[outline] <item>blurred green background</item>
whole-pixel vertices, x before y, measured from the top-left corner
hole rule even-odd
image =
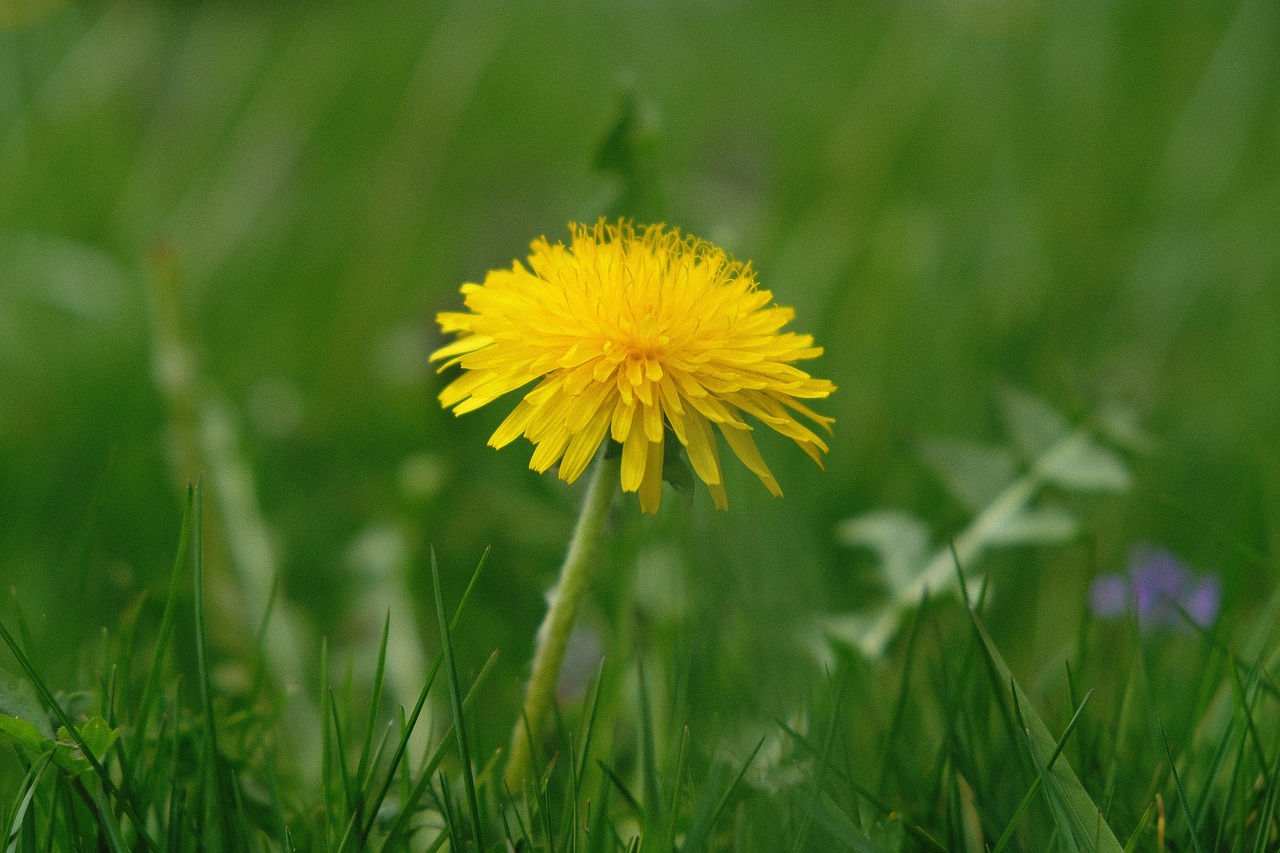
[[[594,164],[630,93],[663,218],[753,261],[761,280],[828,351],[811,369],[840,387],[818,410],[838,418],[825,474],[782,439],[764,445],[787,496],[777,502],[744,470],[730,473],[728,514],[668,492],[660,517],[642,520],[630,499],[600,601],[639,563],[641,609],[710,667],[705,685],[718,697],[771,705],[762,681],[787,692],[791,634],[814,615],[857,605],[857,560],[831,534],[839,520],[881,506],[914,510],[945,538],[967,520],[920,461],[916,443],[928,435],[999,441],[998,387],[1020,386],[1078,417],[1104,405],[1128,405],[1158,442],[1129,494],[1086,504],[1092,537],[1040,560],[1006,559],[1006,595],[1033,590],[1021,628],[1035,632],[1035,611],[1079,611],[1091,572],[1117,570],[1133,540],[1161,542],[1199,569],[1225,572],[1228,611],[1243,611],[1273,583],[1241,554],[1268,551],[1280,530],[1280,11],[1276,3],[970,3],[95,3],[55,8],[0,29],[0,575],[70,678],[84,644],[149,589],[158,608],[173,564],[182,504],[169,456],[170,417],[152,376],[150,247],[172,247],[190,342],[210,393],[228,402],[290,600],[339,648],[360,648],[379,627],[361,607],[371,560],[406,565],[421,628],[431,644],[427,547],[437,548],[452,601],[487,545],[494,549],[461,638],[469,666],[502,649],[497,692],[512,696],[575,513],[579,490],[527,471],[527,444],[494,453],[484,442],[510,406],[496,405],[458,420],[440,410],[427,354],[441,342],[433,315],[460,305],[458,286],[525,254],[529,240],[616,209],[624,187]],[[1052,650],[1059,636],[1028,638]]]

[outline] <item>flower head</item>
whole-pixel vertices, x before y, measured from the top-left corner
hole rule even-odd
[[[483,284],[463,284],[467,312],[442,312],[437,319],[443,330],[459,337],[430,356],[465,371],[439,394],[442,405],[461,415],[536,381],[488,442],[499,449],[523,434],[536,446],[529,466],[540,473],[558,462],[560,478],[571,483],[582,473],[606,437],[621,445],[621,488],[638,492],[643,510],[654,513],[659,505],[665,447],[671,436],[686,449],[691,465],[721,510],[727,506],[714,424],[732,451],[777,496],[782,492],[758,450],[746,414],[796,442],[819,465],[828,445],[796,417],[800,414],[829,431],[833,420],[811,411],[799,400],[828,397],[835,386],[793,366],[823,353],[810,336],[779,332],[795,311],[773,304],[771,292],[758,287],[751,266],[733,261],[718,247],[661,225],[637,227],[624,220],[612,225],[602,220],[593,226],[572,224],[570,245],[534,240],[527,263],[489,272]]]
[[[1135,611],[1142,629],[1185,627],[1182,612],[1200,627],[1209,627],[1217,616],[1221,601],[1221,581],[1216,575],[1194,575],[1176,556],[1162,548],[1139,544],[1130,549],[1127,574],[1111,574],[1099,576],[1091,585],[1090,602],[1093,613],[1102,618],[1115,618],[1131,609]]]

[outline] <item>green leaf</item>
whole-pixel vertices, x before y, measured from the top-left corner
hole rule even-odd
[[[51,742],[51,738],[46,737],[30,722],[24,719],[6,715],[0,715],[0,735],[14,744],[38,753],[47,751],[47,745]]]
[[[1095,417],[1099,432],[1109,441],[1118,447],[1140,453],[1152,453],[1156,448],[1157,440],[1141,427],[1137,416],[1133,409],[1125,405],[1112,404],[1103,407],[1097,411]]]
[[[30,724],[45,738],[53,738],[54,732],[48,714],[40,703],[37,693],[28,681],[16,677],[4,670],[0,669],[0,714],[18,718]]]
[[[1015,389],[1007,388],[1001,393],[1001,405],[1007,429],[1025,460],[1034,461],[1050,448],[1065,438],[1071,432],[1071,425],[1059,412],[1037,397]]]
[[[122,319],[128,315],[131,289],[128,276],[117,260],[98,247],[52,234],[29,231],[0,230],[0,267],[4,276],[4,286],[0,288],[0,366],[5,370],[19,370],[32,377],[43,377],[65,369],[92,366],[123,329]],[[56,334],[57,346],[47,346],[51,334]],[[0,3],[0,19],[6,4]]]
[[[874,552],[879,560],[883,576],[893,594],[914,582],[929,559],[930,535],[925,524],[910,514],[903,511],[889,509],[872,512],[843,522],[837,529],[837,537],[847,545],[866,548]]]
[[[970,611],[971,620],[986,657],[993,688],[1019,709],[1025,729],[1026,741],[1033,762],[1042,779],[1044,791],[1059,826],[1062,837],[1072,849],[1086,853],[1123,853],[1123,849],[1112,831],[1103,819],[1100,810],[1078,779],[1064,755],[1057,752],[1057,742],[1014,677],[997,648],[974,613]]]
[[[969,510],[976,512],[988,505],[1016,477],[1016,461],[1013,453],[1003,446],[984,445],[955,439],[935,438],[920,442],[920,452],[923,459],[957,500]]]
[[[118,738],[119,731],[110,727],[106,720],[96,715],[78,728],[84,743],[97,759],[103,760]]]
[[[985,544],[991,547],[1006,547],[1022,545],[1038,545],[1055,544],[1069,541],[1076,536],[1079,530],[1079,524],[1073,515],[1064,508],[1053,504],[1031,508],[1025,508],[1003,519],[1000,524],[987,532]]]
[[[1063,446],[1060,451],[1046,455],[1040,462],[1039,471],[1046,480],[1067,490],[1102,492],[1124,492],[1131,487],[1132,477],[1127,466],[1117,453],[1081,434],[1078,440]]]

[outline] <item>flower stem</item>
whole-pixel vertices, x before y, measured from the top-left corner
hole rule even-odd
[[[619,484],[620,457],[607,458],[603,449],[595,464],[580,514],[556,585],[550,593],[548,611],[538,631],[530,678],[526,690],[522,716],[515,724],[504,779],[513,792],[522,787],[530,772],[531,744],[539,744],[550,710],[569,639],[590,578],[594,552],[601,537],[604,521]]]

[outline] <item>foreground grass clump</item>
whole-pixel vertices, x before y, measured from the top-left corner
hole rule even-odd
[[[1136,617],[1108,624],[1085,619],[1074,646],[1022,687],[977,614],[927,597],[883,662],[873,666],[851,652],[785,719],[757,721],[757,734],[735,740],[693,727],[679,685],[686,664],[650,656],[624,673],[607,666],[578,706],[559,709],[553,757],[521,791],[509,791],[501,781],[501,749],[475,740],[478,716],[512,717],[517,709],[495,705],[486,688],[489,664],[470,674],[461,672],[450,641],[480,568],[449,619],[434,566],[436,615],[447,629],[413,708],[384,706],[385,636],[369,696],[328,680],[328,659],[319,661],[318,691],[324,718],[320,743],[298,743],[288,724],[290,699],[254,675],[237,689],[218,677],[204,646],[199,487],[192,496],[168,600],[157,626],[132,617],[104,637],[96,678],[72,685],[50,685],[32,659],[39,644],[22,615],[2,635],[24,677],[4,679],[0,733],[12,746],[0,809],[7,850],[859,850],[1273,850],[1280,765],[1275,651],[1260,620],[1259,635],[1238,652],[1217,632],[1191,627],[1140,628]],[[178,603],[191,569],[196,585],[191,620]]]

